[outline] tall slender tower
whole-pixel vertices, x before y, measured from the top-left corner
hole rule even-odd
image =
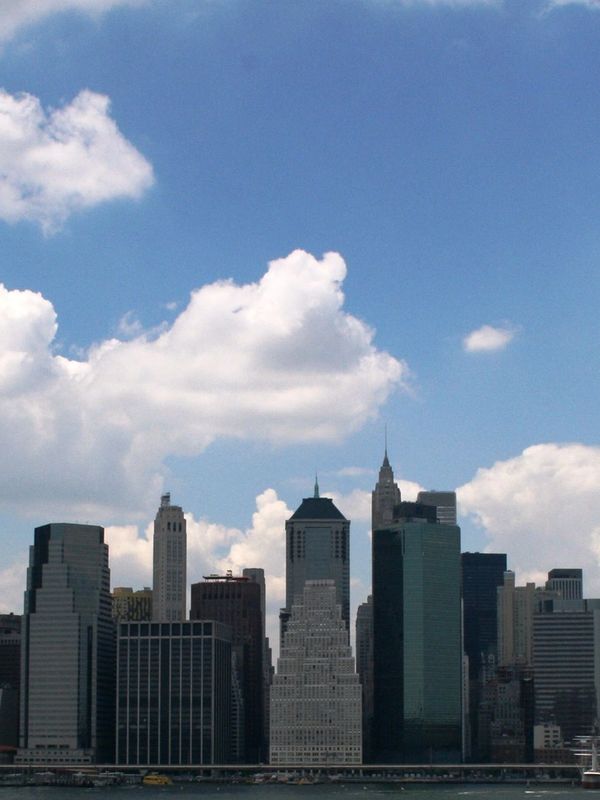
[[[381,467],[379,471],[379,479],[372,493],[372,531],[383,528],[392,523],[394,518],[394,508],[400,504],[401,500],[401,493],[397,483],[394,482],[394,475],[388,458],[387,447],[386,443],[384,459]]]
[[[159,621],[178,621],[186,619],[186,549],[187,545],[186,524],[182,507],[171,505],[169,492],[161,496],[161,503],[154,522],[153,567],[153,619]]]

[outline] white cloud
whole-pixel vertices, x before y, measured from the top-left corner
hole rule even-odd
[[[344,311],[341,284],[347,271],[342,257],[329,252],[320,261],[300,250],[272,263],[260,282],[244,285],[222,280],[194,291],[186,308],[156,336],[143,335],[128,341],[110,339],[93,346],[82,361],[53,354],[57,322],[53,305],[38,293],[0,288],[0,438],[4,445],[0,467],[0,503],[77,518],[96,519],[110,515],[137,514],[152,507],[162,488],[163,462],[169,455],[195,456],[218,437],[265,440],[276,443],[340,440],[375,415],[395,387],[402,384],[408,368],[400,361],[374,347],[372,329]]]
[[[486,324],[465,336],[463,340],[463,347],[466,352],[488,352],[502,350],[512,341],[517,332],[517,328],[509,324],[501,326],[492,326]]]
[[[27,220],[39,223],[47,234],[55,230],[73,213],[116,198],[139,198],[153,182],[152,167],[136,149],[122,135],[111,117],[108,97],[87,90],[81,91],[70,104],[45,112],[38,98],[28,94],[12,95],[0,89],[0,218],[10,223]]]
[[[52,14],[70,11],[76,11],[94,15],[98,15],[115,7],[128,5],[132,6],[144,4],[147,0],[0,0],[0,41],[7,41],[23,28],[38,22]]]
[[[554,567],[581,567],[584,571],[584,586],[587,596],[600,594],[600,448],[576,444],[548,444],[530,446],[516,457],[495,463],[492,467],[479,469],[472,480],[457,490],[460,513],[473,515],[477,524],[485,530],[489,541],[486,551],[507,553],[510,567],[518,572],[522,580],[536,578]]]

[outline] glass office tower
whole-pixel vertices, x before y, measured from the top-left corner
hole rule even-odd
[[[462,663],[460,584],[460,528],[437,522],[435,508],[412,503],[403,503],[397,507],[393,524],[373,532],[374,737],[375,759],[380,762],[401,763],[460,760],[462,742],[461,719]]]

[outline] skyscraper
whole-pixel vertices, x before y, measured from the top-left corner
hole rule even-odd
[[[108,546],[104,543],[104,530],[99,526],[71,524],[49,524],[35,529],[34,545],[30,549],[30,555],[22,630],[21,726],[18,761],[22,763],[84,763],[96,760],[111,762],[114,758],[114,642],[109,585]]]
[[[229,757],[231,676],[231,633],[228,627],[216,621],[174,623],[120,623],[118,627],[117,724],[116,763],[121,764],[146,765],[227,764]]]
[[[306,581],[301,595],[295,596],[271,691],[271,727],[270,742],[271,764],[361,764],[361,690],[348,639],[346,624],[342,619],[334,582],[330,580]]]
[[[394,482],[394,475],[388,457],[386,446],[383,462],[380,468],[378,480],[372,495],[372,530],[385,527],[393,521],[395,507],[399,505],[401,501],[401,493],[397,483]]]
[[[186,521],[181,507],[171,505],[169,492],[161,496],[161,503],[154,522],[153,567],[152,618],[157,621],[180,621],[186,619],[186,571],[187,549]]]
[[[513,571],[507,570],[504,574],[503,584],[497,588],[498,642],[498,666],[511,666],[516,665],[531,666],[533,657],[533,616],[535,604],[535,584],[531,582],[522,587],[515,587],[515,575]]]
[[[191,591],[191,616],[192,620],[211,619],[228,625],[232,632],[231,643],[237,679],[240,685],[243,704],[243,713],[238,709],[241,726],[241,752],[231,754],[238,762],[259,763],[263,757],[263,669],[264,635],[260,584],[245,577],[235,577],[230,572],[224,576],[214,575],[206,576],[204,581],[192,584]]]
[[[358,605],[356,620],[356,662],[362,690],[362,706],[363,758],[366,763],[370,763],[372,755],[373,695],[373,613],[372,596],[368,595],[367,602]]]
[[[18,702],[20,682],[21,619],[20,615],[10,614],[0,614],[0,748],[16,748],[18,744],[18,723],[19,713]]]
[[[376,760],[391,763],[437,760],[444,761],[460,759],[462,744],[461,722],[462,664],[460,582],[460,528],[437,522],[436,508],[417,503],[402,503],[394,510],[394,518],[382,527],[375,527],[372,533],[374,677],[374,746]]]
[[[313,497],[303,499],[302,503],[286,523],[286,607],[280,613],[282,642],[284,637],[288,618],[295,598],[302,595],[306,581],[329,579],[334,581],[337,602],[341,605],[342,618],[349,632],[350,592],[349,561],[350,557],[349,542],[350,523],[336,507],[330,498],[320,497],[318,483],[316,483]]]
[[[478,761],[482,758],[479,746],[480,742],[478,727],[483,673],[491,664],[493,669],[497,663],[497,588],[502,585],[507,563],[506,554],[482,553],[462,553],[461,558],[464,651],[468,658],[468,696],[463,699],[468,707],[470,742],[468,749],[473,760]]]
[[[546,590],[558,593],[561,598],[565,600],[579,600],[583,598],[582,583],[582,569],[578,568],[574,569],[557,568],[549,571],[548,575],[548,579],[545,586]]]

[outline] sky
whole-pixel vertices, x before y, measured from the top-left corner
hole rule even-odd
[[[152,521],[164,490],[188,515],[188,580],[226,569],[263,566],[268,580],[269,633],[275,641],[277,610],[284,602],[284,522],[318,481],[351,521],[352,608],[367,598],[370,582],[370,498],[386,443],[405,500],[422,488],[457,491],[463,551],[505,552],[518,580],[542,580],[554,566],[583,567],[585,595],[600,596],[600,314],[600,89],[600,2],[596,0],[165,0],[0,0],[0,610],[20,612],[33,527],[55,520],[105,525],[114,585],[140,587],[151,583]]]

